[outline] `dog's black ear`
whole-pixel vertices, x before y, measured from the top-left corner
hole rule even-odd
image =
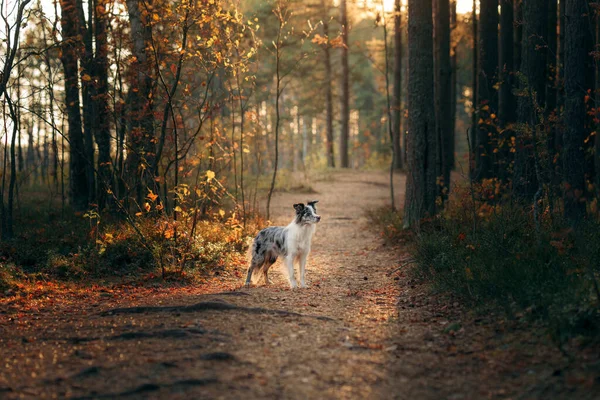
[[[296,211],[297,213],[298,211],[298,213],[302,211],[305,207],[303,203],[297,203],[299,204],[294,204],[293,206]]]
[[[315,204],[319,202],[318,200],[311,200],[313,201],[308,201],[307,204],[314,207]]]

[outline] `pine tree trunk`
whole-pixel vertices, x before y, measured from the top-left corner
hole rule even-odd
[[[452,139],[451,114],[451,108],[452,104],[451,97],[452,92],[451,87],[450,37],[450,7],[449,0],[433,0],[435,4],[434,44],[435,62],[434,74],[435,109],[437,142],[439,146],[438,155],[438,173],[443,179],[441,188],[443,193],[449,191],[450,179],[450,171],[452,166],[449,162],[449,154],[452,150],[451,143]]]
[[[514,0],[514,28],[513,26],[514,36],[513,40],[514,42],[514,70],[519,71],[521,67],[522,51],[523,25],[523,5],[522,0]]]
[[[479,67],[478,64],[478,28],[477,5],[477,0],[473,0],[472,9],[472,17],[471,15],[472,25],[473,53],[472,56],[473,61],[472,76],[472,105],[473,109],[471,117],[471,127],[469,139],[470,143],[469,144],[474,161],[475,155],[478,121],[478,108],[477,110],[478,102],[477,95],[478,91],[477,84]],[[471,174],[474,175],[475,173],[473,166],[470,166]]]
[[[516,121],[516,100],[513,95],[514,79],[513,80],[514,68],[514,0],[501,0],[500,37],[499,65],[500,69],[500,80],[501,84],[499,94],[499,103],[498,114],[500,127],[505,128]]]
[[[97,95],[95,85],[93,81],[94,71],[93,48],[93,23],[92,21],[93,5],[92,1],[88,1],[88,19],[87,24],[85,19],[86,15],[83,8],[83,0],[76,0],[77,4],[79,20],[79,30],[85,50],[80,60],[81,72],[83,111],[83,121],[84,143],[86,162],[86,174],[88,190],[88,202],[91,204],[96,203],[94,164],[95,160],[94,143],[94,132],[97,122],[93,107],[94,99]]]
[[[402,27],[401,4],[401,0],[395,0],[394,15],[394,85],[393,108],[393,128],[394,164],[395,169],[401,169],[403,166],[403,161],[401,145],[402,129],[401,131],[402,123]]]
[[[86,170],[86,164],[84,143],[80,108],[78,74],[78,62],[77,55],[80,51],[81,47],[79,40],[77,9],[76,0],[62,0],[61,5],[62,12],[61,23],[63,38],[61,60],[64,69],[65,83],[65,106],[67,110],[69,150],[69,199],[72,206],[77,210],[83,210],[87,208],[89,191]],[[48,160],[44,157],[45,166]]]
[[[495,86],[497,81],[498,59],[498,0],[481,0],[480,5],[478,39],[478,61],[477,90],[478,124],[476,132],[475,161],[476,170],[475,177],[480,180],[493,176],[493,162],[492,158],[494,143],[497,137],[493,115],[497,113],[498,109],[497,96]]]
[[[152,168],[155,158],[152,84],[153,76],[151,64],[147,52],[150,47],[151,31],[150,14],[141,11],[140,7],[145,7],[137,0],[126,0],[127,7],[130,23],[130,32],[132,43],[132,52],[134,59],[130,67],[134,71],[128,97],[130,110],[130,129],[128,133],[128,142],[129,146],[126,163],[126,174],[129,180],[129,188],[139,205],[147,194],[148,189],[156,190]]]
[[[94,0],[95,4],[94,8],[95,12],[95,36],[96,44],[95,67],[97,87],[96,97],[93,104],[93,111],[95,115],[96,124],[95,129],[95,139],[98,149],[98,158],[97,162],[98,182],[97,200],[99,209],[101,209],[106,205],[107,191],[112,188],[113,184],[111,169],[110,140],[110,130],[108,68],[109,68],[107,35],[106,26],[106,7],[98,0]]]
[[[583,197],[585,186],[585,159],[583,150],[585,137],[584,125],[586,113],[584,102],[585,91],[580,90],[585,84],[585,65],[587,53],[585,45],[588,7],[585,0],[567,0],[565,6],[565,57],[564,61],[565,75],[565,117],[566,131],[564,137],[563,163],[564,181],[564,207],[565,217],[572,223],[578,223],[585,215],[585,204]]]
[[[523,28],[521,70],[520,89],[521,93],[518,103],[518,121],[524,126],[516,132],[516,151],[513,184],[514,194],[525,201],[531,201],[539,187],[536,171],[534,148],[535,144],[533,140],[538,124],[539,110],[545,106],[545,99],[547,71],[546,67],[547,55],[547,32],[548,0],[529,0],[523,3]]]
[[[409,80],[408,95],[408,107],[409,111],[408,126],[408,132],[407,165],[408,171],[404,212],[404,227],[417,227],[421,218],[428,214],[433,215],[436,209],[435,204],[437,193],[436,177],[437,143],[435,124],[433,97],[434,93],[433,80],[434,75],[432,5],[431,0],[409,0],[408,37],[408,76]]]
[[[450,170],[454,170],[456,164],[455,160],[456,124],[457,98],[458,91],[457,90],[457,77],[458,73],[457,64],[458,41],[454,39],[454,33],[457,28],[457,0],[452,0],[450,6],[451,49],[450,64],[451,62],[451,90],[450,123],[450,128],[451,136],[449,142],[449,150],[447,155],[448,159],[448,165],[450,166]]]
[[[348,35],[347,0],[340,0],[340,19],[343,43],[341,60],[342,68],[341,99],[341,122],[340,145],[340,166],[343,168],[349,168],[349,155],[348,151],[349,143],[349,122],[350,117],[349,100],[349,63],[348,56],[349,44]]]
[[[325,43],[324,48],[325,78],[326,92],[326,145],[327,163],[328,167],[335,168],[333,124],[333,97],[332,88],[333,78],[331,62],[331,53],[329,43]],[[325,38],[329,39],[329,7],[328,0],[321,0],[321,4],[323,16],[322,31]]]

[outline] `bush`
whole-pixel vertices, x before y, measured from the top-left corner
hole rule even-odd
[[[452,196],[443,213],[436,218],[424,221],[415,238],[414,256],[417,266],[412,270],[416,277],[431,282],[437,290],[452,292],[476,308],[500,307],[510,316],[521,315],[546,323],[557,340],[562,341],[575,335],[593,336],[600,333],[598,278],[600,271],[600,224],[589,221],[573,231],[558,215],[552,215],[548,210],[542,215],[537,229],[531,212],[515,205],[502,205],[480,202],[473,208],[470,192],[458,189]],[[376,219],[390,238],[398,237],[399,222],[390,217]]]

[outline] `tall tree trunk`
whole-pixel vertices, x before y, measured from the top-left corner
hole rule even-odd
[[[328,42],[323,47],[324,52],[326,96],[326,145],[327,163],[328,167],[335,168],[333,125],[333,99],[332,86],[333,78],[331,62],[331,54],[329,42],[329,0],[321,0],[321,4],[323,16],[323,20],[322,27],[323,37],[327,38]]]
[[[340,145],[340,166],[343,168],[349,168],[349,155],[348,151],[349,143],[349,124],[350,120],[349,97],[349,63],[348,56],[349,44],[348,35],[347,0],[340,0],[340,20],[342,32],[342,38],[343,42],[341,59],[342,67],[341,98],[341,122]]]
[[[496,147],[497,151],[496,163],[497,165],[497,177],[504,182],[509,176],[509,167],[513,158],[510,151],[511,139],[514,134],[513,126],[516,121],[516,99],[513,94],[513,90],[515,86],[515,78],[514,53],[515,49],[514,32],[514,18],[515,0],[500,0],[501,8],[500,24],[499,57],[499,82],[498,123],[500,130]]]
[[[495,87],[497,80],[498,58],[498,0],[480,0],[478,54],[477,97],[478,119],[478,128],[476,132],[475,163],[476,168],[475,177],[479,179],[490,178],[493,174],[493,162],[492,158],[494,143],[497,139],[496,125],[493,116],[497,114],[498,107],[497,96]]]
[[[452,92],[451,87],[450,37],[450,7],[449,0],[433,0],[435,5],[434,43],[435,65],[434,86],[435,100],[435,111],[437,142],[439,146],[438,155],[438,173],[443,179],[441,190],[444,198],[450,186],[450,172],[452,167],[449,161],[449,154],[452,150],[451,143],[452,139],[451,114],[451,96]]]
[[[126,163],[126,173],[129,179],[129,190],[134,196],[140,205],[149,188],[156,192],[153,169],[155,155],[154,136],[153,105],[153,76],[151,63],[146,50],[151,48],[151,31],[152,27],[149,20],[150,14],[141,10],[142,4],[137,0],[126,0],[130,23],[130,32],[132,43],[132,53],[135,59],[132,63],[131,67],[133,74],[128,97],[130,109],[130,130],[128,134],[128,142],[129,146]]]
[[[547,74],[546,64],[547,58],[547,32],[548,0],[529,0],[523,3],[523,27],[522,50],[520,90],[521,94],[518,103],[518,121],[522,124],[522,128],[517,131],[515,165],[513,183],[513,189],[516,195],[527,202],[533,200],[534,195],[539,189],[538,175],[535,170],[540,168],[535,159],[537,155],[534,150],[536,144],[534,140],[539,123],[539,111],[545,107],[545,94]]]
[[[98,179],[97,200],[99,209],[101,209],[106,205],[107,191],[112,188],[113,184],[111,169],[110,140],[110,128],[108,70],[109,66],[108,55],[107,33],[106,29],[107,19],[107,11],[103,2],[99,0],[94,0],[95,32],[96,50],[95,61],[94,65],[97,85],[96,96],[93,103],[93,111],[96,123],[94,132],[95,136],[95,140],[98,148],[98,156],[97,165]]]
[[[401,147],[402,129],[402,41],[402,25],[401,4],[401,0],[395,0],[394,9],[394,80],[393,113],[393,128],[394,164],[395,169],[401,169],[403,165],[402,152]]]
[[[83,121],[84,143],[86,162],[86,174],[88,190],[88,204],[96,203],[96,193],[94,167],[95,158],[94,145],[94,132],[97,123],[96,116],[94,112],[94,100],[97,94],[93,78],[95,74],[94,69],[93,40],[93,1],[88,1],[88,21],[86,22],[86,15],[83,8],[83,0],[76,0],[77,4],[79,20],[79,30],[85,50],[80,62],[81,68],[82,95],[83,107]]]
[[[501,0],[500,36],[499,65],[500,80],[501,84],[499,94],[499,104],[498,108],[499,126],[503,129],[516,121],[516,101],[512,93],[514,84],[513,74],[515,70],[514,67],[514,0]]]
[[[68,123],[69,155],[69,199],[72,206],[78,210],[83,210],[87,207],[89,190],[86,172],[86,164],[83,134],[80,109],[78,75],[78,62],[77,55],[81,50],[81,44],[79,40],[77,9],[76,0],[62,0],[61,5],[62,10],[61,23],[63,38],[61,60],[64,69],[65,83],[65,103],[67,111]]]
[[[428,214],[432,216],[435,212],[435,204],[437,193],[436,177],[437,139],[435,128],[435,118],[433,114],[433,97],[434,93],[433,80],[434,75],[432,5],[431,0],[409,0],[408,37],[408,76],[409,80],[408,95],[408,132],[407,167],[408,171],[404,212],[404,223],[405,227],[417,226],[421,218]]]
[[[583,199],[585,184],[585,159],[583,149],[585,137],[585,131],[584,127],[586,114],[584,101],[585,91],[581,89],[585,86],[585,71],[584,67],[587,54],[585,46],[587,19],[587,5],[585,0],[567,0],[565,6],[565,117],[566,131],[564,137],[563,163],[564,183],[564,197],[565,217],[572,223],[578,223],[585,215],[585,203]]]
[[[469,139],[469,145],[471,149],[473,160],[475,159],[476,147],[476,142],[478,126],[478,101],[477,96],[478,90],[477,86],[479,66],[478,65],[478,28],[477,5],[477,0],[473,0],[472,9],[472,14],[471,18],[472,22],[472,28],[473,50],[472,57],[473,61],[472,76],[472,105],[473,109],[471,117],[471,133]],[[473,176],[475,173],[474,166],[470,166]]]
[[[594,169],[596,197],[600,200],[600,107],[600,60],[598,57],[594,57],[595,65],[595,96],[596,118],[599,122],[596,125],[596,134],[594,137]],[[600,10],[596,9],[595,12],[595,50],[596,52],[600,51]]]
[[[458,42],[455,37],[454,33],[457,28],[457,0],[452,0],[450,4],[450,18],[451,40],[451,56],[450,60],[451,66],[451,86],[450,121],[451,136],[449,142],[449,150],[447,155],[448,159],[448,164],[452,171],[455,167],[455,158],[456,126],[457,96],[458,93],[457,88],[457,77],[458,73],[457,64],[457,60]]]
[[[514,70],[519,71],[521,67],[522,51],[523,25],[523,5],[522,0],[514,0],[514,13],[513,17],[514,21],[514,29],[513,27],[514,35],[513,39],[514,43]]]
[[[565,19],[565,57],[564,61],[565,73],[565,117],[566,131],[564,137],[563,163],[564,181],[564,207],[565,217],[572,223],[578,223],[585,215],[585,203],[582,198],[585,188],[585,162],[584,149],[585,131],[584,127],[586,114],[584,101],[585,91],[581,89],[585,86],[585,65],[587,53],[585,45],[588,10],[587,2],[583,0],[566,0]]]

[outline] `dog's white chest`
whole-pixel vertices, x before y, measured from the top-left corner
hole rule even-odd
[[[291,229],[289,233],[290,237],[290,248],[293,253],[300,253],[309,251],[311,246],[312,237],[315,231],[315,227],[311,225],[312,226]]]

